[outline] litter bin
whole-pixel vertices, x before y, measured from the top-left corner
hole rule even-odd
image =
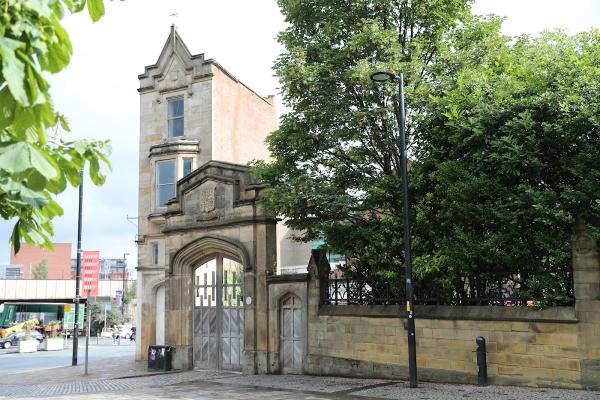
[[[168,346],[153,345],[148,347],[148,369],[170,371],[172,368],[172,354],[174,351],[174,347]]]

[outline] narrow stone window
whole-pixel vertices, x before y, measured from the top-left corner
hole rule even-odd
[[[178,97],[174,98],[168,99],[168,137],[178,137],[183,136],[184,132],[184,101],[183,97]]]
[[[192,171],[193,159],[189,158],[184,158],[183,161],[183,175],[184,177],[191,173]]]
[[[158,243],[154,243],[156,242],[152,243],[151,242],[152,260],[152,265],[158,265]]]
[[[175,160],[165,160],[156,162],[156,203],[158,208],[165,207],[167,201],[174,197],[175,197],[176,181],[175,164]]]

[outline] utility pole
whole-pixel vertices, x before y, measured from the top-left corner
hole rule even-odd
[[[123,281],[121,305],[122,316],[124,317],[125,315],[125,295],[127,287],[126,276],[126,256],[130,254],[128,253],[124,253],[123,258],[123,264],[122,277]]]
[[[72,366],[77,366],[78,346],[78,340],[79,326],[78,322],[79,314],[80,292],[80,287],[82,252],[81,246],[82,226],[82,212],[83,190],[83,168],[80,172],[79,199],[78,218],[77,258],[76,267],[76,281],[75,304],[74,319],[73,342],[72,362]]]
[[[89,374],[88,373],[88,359],[89,341],[91,330],[91,318],[90,289],[88,289],[87,292],[86,304],[87,318],[87,331],[85,349],[85,375]]]

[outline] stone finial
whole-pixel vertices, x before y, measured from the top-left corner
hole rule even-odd
[[[311,252],[311,257],[309,261],[308,270],[311,277],[316,278],[322,281],[329,278],[330,268],[329,262],[327,258],[327,249],[313,249]]]
[[[575,225],[575,233],[578,234],[583,234],[587,233],[587,228],[586,224],[582,218],[578,218]]]
[[[589,235],[586,224],[582,219],[578,219],[575,226],[575,239],[573,243],[573,257],[575,258],[577,254],[582,255],[587,254],[592,252],[596,253],[596,241]]]
[[[170,31],[170,37],[172,44],[172,50],[171,54],[175,53],[177,45],[177,36],[176,31],[177,29],[173,19],[173,23],[171,24]],[[169,15],[174,18],[179,14],[173,12]]]
[[[582,300],[596,300],[600,298],[600,258],[598,254],[596,243],[593,237],[589,235],[585,222],[580,219],[577,222],[575,228],[575,237],[572,246],[572,258],[573,278],[575,297],[578,302]]]

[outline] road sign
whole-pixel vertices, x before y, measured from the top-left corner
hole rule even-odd
[[[75,310],[69,304],[68,306],[70,307],[70,311],[65,311],[64,316],[64,323],[65,327],[69,329],[73,329],[74,327],[74,318]],[[85,310],[85,306],[82,304],[80,304],[79,307],[78,321],[78,325],[81,329],[83,326]]]

